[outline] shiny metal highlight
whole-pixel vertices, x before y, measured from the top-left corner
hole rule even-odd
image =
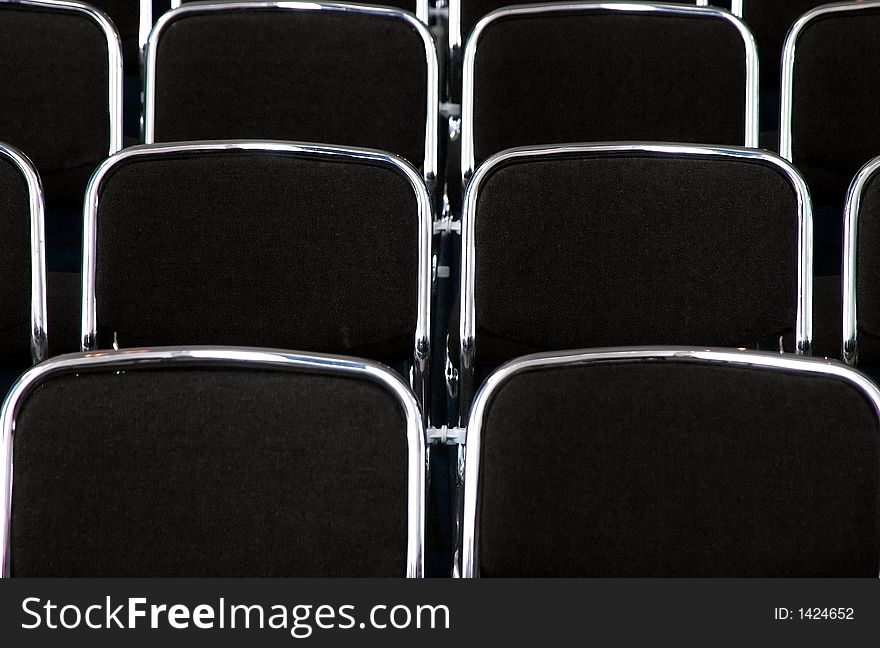
[[[31,302],[31,337],[30,341],[32,360],[36,364],[48,358],[48,334],[46,272],[45,252],[44,197],[41,181],[37,171],[25,154],[10,145],[0,143],[0,157],[4,157],[19,170],[27,186],[30,218]]]
[[[419,20],[427,25],[429,21],[429,4],[428,0],[416,0],[416,8],[415,15]],[[183,5],[182,0],[171,0],[170,7],[171,9],[175,9]],[[381,6],[381,3],[377,3]]]
[[[880,157],[876,157],[863,166],[853,180],[848,190],[845,202],[842,263],[842,303],[843,309],[842,318],[842,358],[846,364],[854,366],[858,363],[858,322],[857,285],[858,229],[862,195],[868,182],[874,179],[880,166]]]
[[[138,37],[140,62],[141,66],[143,65],[144,55],[146,46],[153,24],[153,13],[152,0],[140,0],[139,25]],[[179,3],[180,0],[175,0]]]

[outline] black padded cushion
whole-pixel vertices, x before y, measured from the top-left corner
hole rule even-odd
[[[856,293],[858,344],[858,360],[860,365],[880,365],[880,184],[876,173],[866,181],[861,197],[857,233],[856,260]]]
[[[385,388],[361,378],[265,370],[199,369],[109,371],[52,377],[28,396],[18,417],[14,449],[15,473],[11,546],[14,577],[179,577],[404,576],[406,572],[407,518],[407,476],[405,423],[399,403]]]
[[[254,8],[187,14],[168,25],[160,38],[157,57],[155,117],[155,141],[243,138],[296,140],[388,150],[421,167],[425,158],[427,70],[424,42],[414,27],[393,14],[379,15]]]
[[[82,13],[0,2],[0,85],[3,89],[4,108],[0,113],[0,140],[14,145],[29,156],[41,173],[48,203],[79,205],[89,176],[99,161],[107,155],[109,149],[108,72],[108,48],[105,34],[94,20]]]
[[[861,166],[880,152],[880,132],[876,127],[876,116],[880,111],[880,96],[875,89],[880,81],[880,62],[876,55],[880,25],[880,8],[836,13],[816,18],[805,27],[796,43],[793,82],[792,127],[793,160],[804,174],[816,203],[842,205],[850,181]]]
[[[741,35],[730,22],[717,18],[593,10],[573,13],[560,12],[500,18],[487,26],[478,42],[474,76],[474,150],[477,164],[495,152],[517,146],[579,141],[648,140],[743,145],[745,121],[745,50]]]
[[[785,372],[679,363],[630,363],[530,371],[507,381],[492,399],[484,422],[479,497],[479,557],[482,576],[753,577],[814,576],[878,576],[880,430],[872,403],[858,390],[837,378],[798,375]]]
[[[139,49],[140,2],[136,0],[91,0],[90,4],[104,11],[110,18],[119,32],[122,45],[126,71],[134,73],[138,73],[140,60]]]
[[[0,153],[0,225],[2,232],[0,239],[0,368],[25,368],[31,363],[31,238],[30,196],[25,177],[9,158]]]
[[[796,318],[797,202],[794,190],[782,172],[766,163],[708,158],[672,158],[633,154],[597,157],[569,156],[499,165],[480,186],[475,225],[476,354],[479,362],[493,365],[532,351],[621,345],[680,344],[757,347],[759,341],[791,331]]]
[[[415,333],[418,287],[418,224],[416,195],[409,181],[396,170],[373,163],[347,162],[254,152],[217,152],[205,154],[152,156],[130,159],[108,175],[100,191],[97,233],[97,316],[101,343],[110,344],[114,331],[122,347],[186,344],[228,344],[288,348],[371,357],[387,362],[411,358]]]

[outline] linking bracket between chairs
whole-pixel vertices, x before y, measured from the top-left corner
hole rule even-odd
[[[440,427],[429,427],[427,430],[427,438],[430,443],[436,443],[446,445],[465,445],[466,441],[467,431],[465,427],[450,427],[445,425]]]

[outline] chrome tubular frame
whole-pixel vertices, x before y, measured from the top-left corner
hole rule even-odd
[[[870,379],[839,362],[772,353],[723,349],[710,349],[691,347],[634,347],[571,351],[530,355],[511,361],[500,368],[488,378],[475,399],[468,426],[465,466],[465,483],[463,509],[463,533],[459,540],[461,563],[453,568],[466,578],[478,577],[479,568],[478,542],[480,455],[482,431],[488,406],[500,387],[512,376],[536,369],[625,361],[680,361],[756,367],[772,371],[782,371],[836,376],[862,392],[870,401],[880,418],[880,391]]]
[[[139,25],[138,39],[139,45],[140,64],[143,65],[146,45],[153,26],[153,13],[152,0],[140,0]]]
[[[449,13],[448,42],[449,52],[455,52],[460,50],[463,39],[463,35],[461,29],[461,2],[464,0],[449,0]],[[695,6],[705,7],[709,5],[709,0],[695,0]],[[732,0],[735,2],[741,2],[741,0]],[[181,0],[175,0],[178,4]]]
[[[729,22],[741,35],[745,50],[745,127],[744,146],[754,148],[759,146],[758,100],[759,63],[755,39],[744,23],[727,11],[712,7],[665,4],[584,2],[579,4],[562,3],[538,4],[506,7],[489,13],[480,20],[469,37],[465,49],[463,68],[462,120],[461,133],[461,164],[463,184],[465,188],[474,172],[475,163],[474,140],[474,68],[479,41],[484,30],[495,21],[509,16],[544,15],[559,12],[567,13],[592,11],[674,15],[702,19],[715,19]],[[452,33],[452,7],[450,7],[450,33]]]
[[[123,147],[123,128],[122,119],[123,97],[123,62],[120,36],[112,22],[104,12],[86,3],[63,0],[13,0],[12,4],[62,12],[64,11],[83,14],[94,21],[106,37],[108,52],[108,99],[109,141],[108,152],[111,156]]]
[[[429,21],[429,4],[428,0],[416,0],[416,7],[415,16],[422,22],[427,25]],[[171,0],[170,7],[171,9],[175,9],[179,7],[183,4],[182,0]]]
[[[97,351],[96,259],[97,222],[100,196],[105,178],[118,166],[133,159],[172,154],[210,155],[233,151],[262,153],[268,155],[283,155],[341,161],[365,161],[390,168],[406,178],[413,190],[418,207],[418,309],[413,354],[413,388],[423,405],[427,404],[428,387],[427,383],[431,344],[431,311],[432,205],[425,186],[415,169],[403,159],[388,153],[366,149],[331,147],[305,143],[253,140],[220,140],[142,145],[127,148],[104,161],[92,175],[86,191],[84,210],[84,249],[82,269],[82,297],[81,350],[86,351]]]
[[[782,157],[789,161],[793,161],[792,122],[794,69],[797,41],[804,30],[814,19],[832,14],[856,11],[880,9],[880,0],[869,0],[863,3],[841,2],[820,6],[807,12],[796,21],[789,31],[784,44],[782,58],[782,68],[780,96],[781,107],[780,118],[779,152]]]
[[[430,192],[434,192],[438,173],[439,119],[439,95],[440,87],[438,58],[433,36],[424,22],[407,12],[379,6],[314,2],[274,2],[253,1],[249,2],[199,2],[187,3],[166,13],[158,19],[147,43],[145,59],[144,140],[147,144],[155,143],[155,119],[157,54],[160,38],[170,23],[192,14],[226,11],[243,11],[251,9],[308,12],[317,11],[382,16],[403,21],[418,33],[424,43],[427,73],[427,94],[424,158],[422,166],[423,179]]]
[[[380,363],[349,357],[241,347],[198,346],[194,347],[166,347],[65,355],[52,359],[33,368],[23,375],[9,393],[0,412],[0,473],[0,562],[0,576],[7,578],[11,576],[10,548],[11,502],[13,484],[13,446],[16,420],[21,406],[28,394],[46,379],[56,375],[109,369],[132,370],[156,366],[171,367],[199,365],[210,367],[233,366],[247,368],[309,371],[357,376],[376,382],[397,398],[406,422],[407,448],[407,577],[418,578],[424,575],[425,497],[426,475],[426,444],[421,412],[413,393],[396,374]]]
[[[21,174],[27,186],[30,220],[30,243],[31,307],[30,324],[31,336],[30,343],[32,359],[35,365],[48,358],[47,306],[44,220],[44,196],[41,182],[37,171],[29,159],[22,152],[8,144],[0,143],[0,156],[8,160]]]
[[[853,180],[848,190],[845,205],[842,265],[842,297],[843,313],[842,330],[843,334],[842,347],[842,359],[849,365],[856,365],[858,361],[858,328],[857,291],[858,228],[862,196],[868,183],[874,179],[880,166],[880,157],[876,157],[863,166]]]
[[[597,144],[565,144],[546,147],[536,146],[511,149],[494,155],[479,166],[466,191],[464,202],[461,243],[460,308],[460,371],[459,375],[460,423],[466,419],[471,399],[475,391],[474,370],[476,336],[475,281],[476,260],[475,227],[477,207],[481,186],[496,168],[512,161],[575,155],[598,157],[629,154],[661,157],[708,158],[755,161],[774,167],[789,181],[797,198],[798,209],[797,224],[797,288],[796,319],[793,323],[796,341],[795,354],[810,355],[812,340],[813,247],[813,219],[811,202],[807,185],[795,168],[778,156],[765,150],[740,147],[720,147],[686,144],[620,142]]]

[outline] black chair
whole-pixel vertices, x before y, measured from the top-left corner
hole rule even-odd
[[[0,3],[0,77],[4,106],[0,114],[0,139],[18,148],[35,164],[42,181],[46,206],[47,269],[72,274],[81,253],[81,214],[85,188],[89,177],[102,159],[122,147],[122,57],[117,32],[106,15],[89,5],[75,2],[27,0],[12,0]],[[75,311],[60,319],[77,318]]]
[[[0,112],[0,139],[18,147],[33,161],[41,176],[48,206],[81,206],[88,178],[100,161],[121,148],[122,60],[117,32],[104,14],[90,6],[78,2],[13,1],[0,3],[0,84],[3,88],[4,110]]]
[[[436,182],[438,133],[438,64],[434,41],[426,26],[407,12],[374,6],[312,3],[294,4],[267,2],[187,3],[159,18],[147,48],[145,142],[247,138],[293,140],[373,148],[392,152],[420,168],[430,190]]]
[[[510,147],[582,141],[646,140],[758,146],[758,60],[753,37],[738,19],[720,9],[681,5],[562,3],[505,7],[485,17],[469,36],[464,56],[461,163],[464,179],[487,157]]]
[[[828,232],[817,238],[817,254],[838,255],[841,217],[849,182],[863,165],[880,153],[880,135],[875,126],[875,116],[880,110],[880,99],[874,89],[880,80],[880,64],[876,56],[874,35],[880,30],[880,1],[861,3],[835,3],[814,9],[799,19],[788,34],[783,52],[780,131],[780,154],[798,167],[804,175],[816,206],[828,211]],[[840,266],[838,258],[831,258],[827,266],[836,273]]]
[[[383,1],[375,1],[367,4],[393,7],[407,11],[415,15],[424,23],[428,25],[429,19],[429,13],[430,5],[429,0],[387,0]],[[180,7],[184,3],[192,2],[194,0],[171,0],[170,5],[172,9]]]
[[[880,191],[880,185],[877,181],[880,162],[879,156],[866,164],[855,177],[848,192],[845,211],[843,254],[842,300],[843,312],[842,323],[843,331],[842,357],[847,364],[859,366],[875,377],[880,367],[880,300],[877,287],[880,276]]]
[[[866,111],[880,110],[880,104],[871,89],[880,79],[880,67],[874,63],[873,35],[880,26],[880,2],[828,4],[809,11],[792,26],[783,47],[779,149],[781,155],[795,164],[804,175],[813,197],[815,220],[816,321],[817,329],[828,330],[839,352],[841,303],[842,229],[844,203],[850,181],[860,168],[880,152],[880,140]],[[744,20],[749,21],[749,4],[759,16],[782,4],[800,6],[804,3],[756,3],[745,3]],[[817,333],[817,342],[821,343],[821,334]]]
[[[671,144],[613,143],[513,149],[494,156],[478,169],[467,192],[462,227],[459,323],[451,325],[450,358],[458,361],[462,421],[479,380],[486,371],[522,354],[577,348],[661,344],[677,344],[761,348],[809,354],[812,336],[812,219],[808,191],[794,167],[769,152],[742,148],[715,148]]]
[[[431,208],[427,192],[416,170],[403,161],[385,153],[282,142],[225,141],[150,145],[128,148],[105,161],[90,183],[84,230],[82,350],[197,344],[225,344],[285,348],[367,357],[413,370],[412,384],[421,398],[430,351]]]
[[[246,348],[199,347],[134,350],[61,356],[32,369],[16,386],[2,408],[0,547],[4,577],[160,577],[423,576],[425,441],[417,400],[400,378],[381,365],[358,359]]]
[[[467,434],[462,553],[463,575],[490,577],[876,577],[880,571],[878,512],[880,495],[880,392],[868,378],[836,362],[732,350],[658,347],[573,351],[524,357],[507,364],[489,379],[475,400]]]
[[[46,288],[46,274],[44,254],[44,205],[40,179],[31,162],[18,150],[0,142],[0,214],[3,234],[0,240],[0,328],[2,339],[0,346],[0,393],[4,393],[14,377],[30,365],[48,358]]]

